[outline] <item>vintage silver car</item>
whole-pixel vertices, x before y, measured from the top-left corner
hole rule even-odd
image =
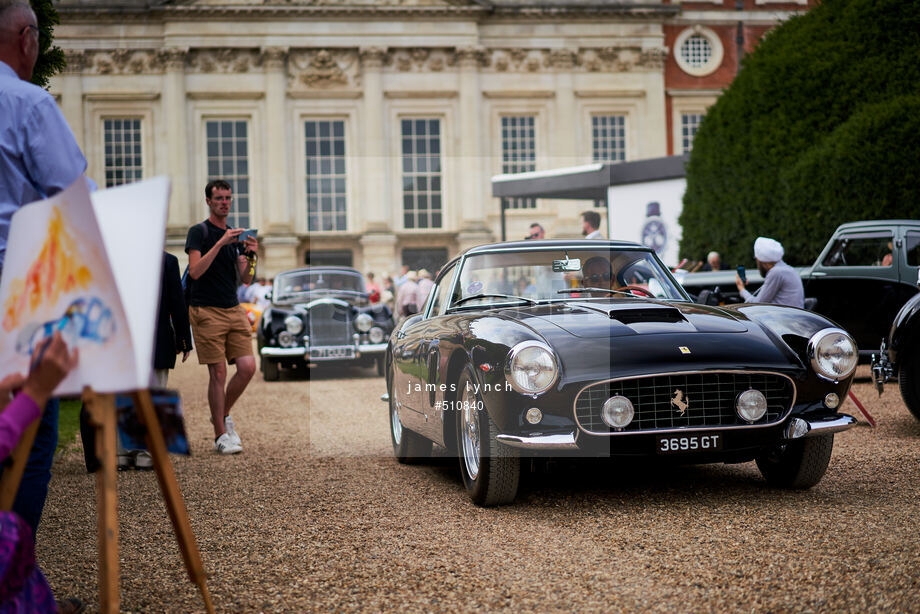
[[[319,363],[368,366],[376,362],[379,374],[383,374],[383,358],[394,323],[390,309],[382,303],[371,303],[362,275],[354,269],[343,267],[307,267],[288,271],[277,275],[272,290],[272,302],[262,315],[257,328],[257,338],[263,376],[266,381],[278,380],[282,368],[297,368]]]

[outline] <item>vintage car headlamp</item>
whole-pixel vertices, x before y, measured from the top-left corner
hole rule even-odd
[[[603,405],[601,415],[603,422],[612,428],[622,429],[631,423],[635,415],[634,407],[629,399],[620,395],[615,395],[607,400]]]
[[[518,343],[510,350],[507,362],[506,378],[513,389],[524,394],[535,395],[542,393],[549,389],[555,381],[558,374],[558,368],[556,359],[551,349],[541,342],[531,340]]]
[[[849,376],[855,370],[858,360],[858,352],[855,342],[845,331],[835,328],[828,328],[815,333],[810,339],[807,346],[807,353],[812,366],[816,373],[828,379],[837,380]]]
[[[303,322],[299,316],[291,315],[285,318],[284,323],[286,331],[292,335],[296,335],[303,331]]]
[[[361,332],[366,332],[370,330],[373,325],[373,319],[369,314],[363,313],[357,316],[354,324],[356,329]]]
[[[751,423],[755,422],[763,417],[767,410],[767,401],[763,393],[758,390],[750,389],[738,395],[736,402],[736,410],[739,416],[744,420]]]
[[[368,337],[371,343],[377,344],[382,342],[385,338],[385,334],[383,330],[379,327],[374,327],[369,330]]]
[[[279,344],[283,347],[293,347],[296,342],[294,334],[287,331],[281,331],[278,336],[278,340]]]

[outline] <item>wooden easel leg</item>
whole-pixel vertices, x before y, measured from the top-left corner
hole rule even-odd
[[[100,612],[116,614],[119,610],[120,589],[119,582],[117,495],[116,441],[117,434],[115,397],[111,394],[97,395],[91,389],[85,388],[83,398],[96,432],[96,455],[100,462],[101,466],[96,475],[97,513],[97,544],[99,552],[99,560],[98,567]]]
[[[206,583],[206,575],[197,545],[190,524],[186,508],[167,451],[165,443],[149,389],[133,393],[137,413],[147,430],[146,443],[153,459],[153,463],[160,487],[179,545],[190,580],[199,587],[207,612],[214,614],[214,610]]]
[[[27,427],[23,433],[18,443],[11,454],[0,479],[0,510],[8,511],[12,509],[21,481],[41,420],[41,417]]]

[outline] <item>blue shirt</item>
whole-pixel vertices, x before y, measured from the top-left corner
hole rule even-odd
[[[768,303],[792,306],[800,308],[804,308],[804,291],[802,279],[797,271],[781,260],[774,265],[767,273],[762,286],[756,296],[746,290],[742,290],[741,295],[747,303]]]
[[[11,219],[16,210],[29,203],[47,198],[69,186],[86,171],[87,163],[70,128],[52,96],[43,89],[20,79],[10,66],[0,60],[0,269],[4,260]]]

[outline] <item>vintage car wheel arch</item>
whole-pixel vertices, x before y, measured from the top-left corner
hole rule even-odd
[[[909,411],[920,421],[920,355],[915,351],[902,362],[899,371],[899,387],[902,398]]]
[[[824,475],[829,464],[832,452],[834,435],[830,434],[804,438],[788,442],[758,457],[756,463],[762,475],[771,486],[790,489],[807,489],[818,483]]]

